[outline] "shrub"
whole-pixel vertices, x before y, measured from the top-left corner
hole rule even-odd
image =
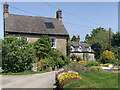
[[[100,63],[96,61],[89,61],[85,63],[89,66],[100,66]]]
[[[90,67],[89,66],[88,71],[98,71],[98,68],[96,67]]]
[[[103,52],[101,58],[101,62],[104,63],[109,63],[115,60],[115,57],[113,52],[107,50]]]
[[[34,50],[32,44],[29,44],[26,40],[26,38],[20,38],[18,39],[17,37],[13,36],[6,36],[3,41],[2,46],[2,68],[4,71],[5,72],[21,72],[26,70],[30,70],[31,67],[33,62],[33,58],[35,57],[34,52]]]
[[[71,55],[71,57],[72,61],[76,60],[78,63],[81,59],[82,60],[80,56],[78,55],[73,55],[75,54]]]
[[[64,66],[63,67],[63,68],[65,72],[73,70],[72,69],[70,66],[66,65]]]
[[[76,62],[71,62],[66,66],[63,68],[67,71],[71,70],[76,71],[85,71],[86,69],[85,70],[85,65],[84,64],[80,64]]]
[[[87,62],[83,60],[82,60],[77,63],[81,64],[85,64]]]
[[[70,58],[72,59],[72,61],[76,59],[76,57],[74,54],[72,55],[71,56]]]
[[[58,51],[60,50],[51,49],[47,55],[46,54],[46,58],[45,56],[44,58],[41,63],[42,63],[43,66],[52,67],[54,69],[56,65],[57,67],[58,68],[62,68],[62,66],[69,63],[70,62],[69,57],[63,55],[62,52]]]
[[[48,57],[52,57],[55,62],[55,66],[57,66],[57,68],[62,68],[62,66],[69,63],[70,62],[69,57],[63,55],[62,52],[61,52],[58,50],[56,50],[52,49],[48,55],[47,57],[50,58]]]
[[[46,58],[41,61],[42,65],[45,66],[54,68],[55,66],[55,62],[52,57],[48,57],[50,58]]]
[[[103,71],[103,69],[99,67],[95,67],[93,66],[85,69],[88,69],[88,71]]]
[[[76,57],[76,61],[79,62],[81,60],[82,60],[80,56],[78,54]]]
[[[80,65],[76,62],[71,62],[67,65],[71,67],[79,66]]]

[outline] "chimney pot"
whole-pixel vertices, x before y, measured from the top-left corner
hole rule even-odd
[[[78,34],[76,37],[76,42],[80,43],[80,36]]]
[[[9,4],[8,6],[7,2],[5,2],[4,7],[4,13],[8,13],[8,12]]]
[[[6,1],[4,5],[4,10],[3,15],[4,13],[4,18],[7,18],[8,16],[8,12],[9,14],[8,10],[9,6]]]

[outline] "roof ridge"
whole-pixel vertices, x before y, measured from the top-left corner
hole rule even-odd
[[[55,19],[58,20],[55,18],[46,17],[36,16],[32,16],[24,15],[14,14],[10,14],[9,12],[9,15],[22,16],[35,18],[42,18],[51,19]]]

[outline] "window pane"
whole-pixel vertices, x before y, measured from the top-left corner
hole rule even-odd
[[[52,47],[56,47],[56,39],[54,38],[51,39]]]

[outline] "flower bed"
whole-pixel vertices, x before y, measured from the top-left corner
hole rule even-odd
[[[106,64],[101,65],[107,67],[110,65],[114,66],[114,65],[110,63],[106,63]]]
[[[74,79],[74,80],[81,79],[83,78],[79,76],[77,72],[71,71],[66,72],[62,71],[61,71],[57,73],[55,78],[56,80],[57,85],[62,88],[63,88],[65,84],[69,83],[70,81]]]

